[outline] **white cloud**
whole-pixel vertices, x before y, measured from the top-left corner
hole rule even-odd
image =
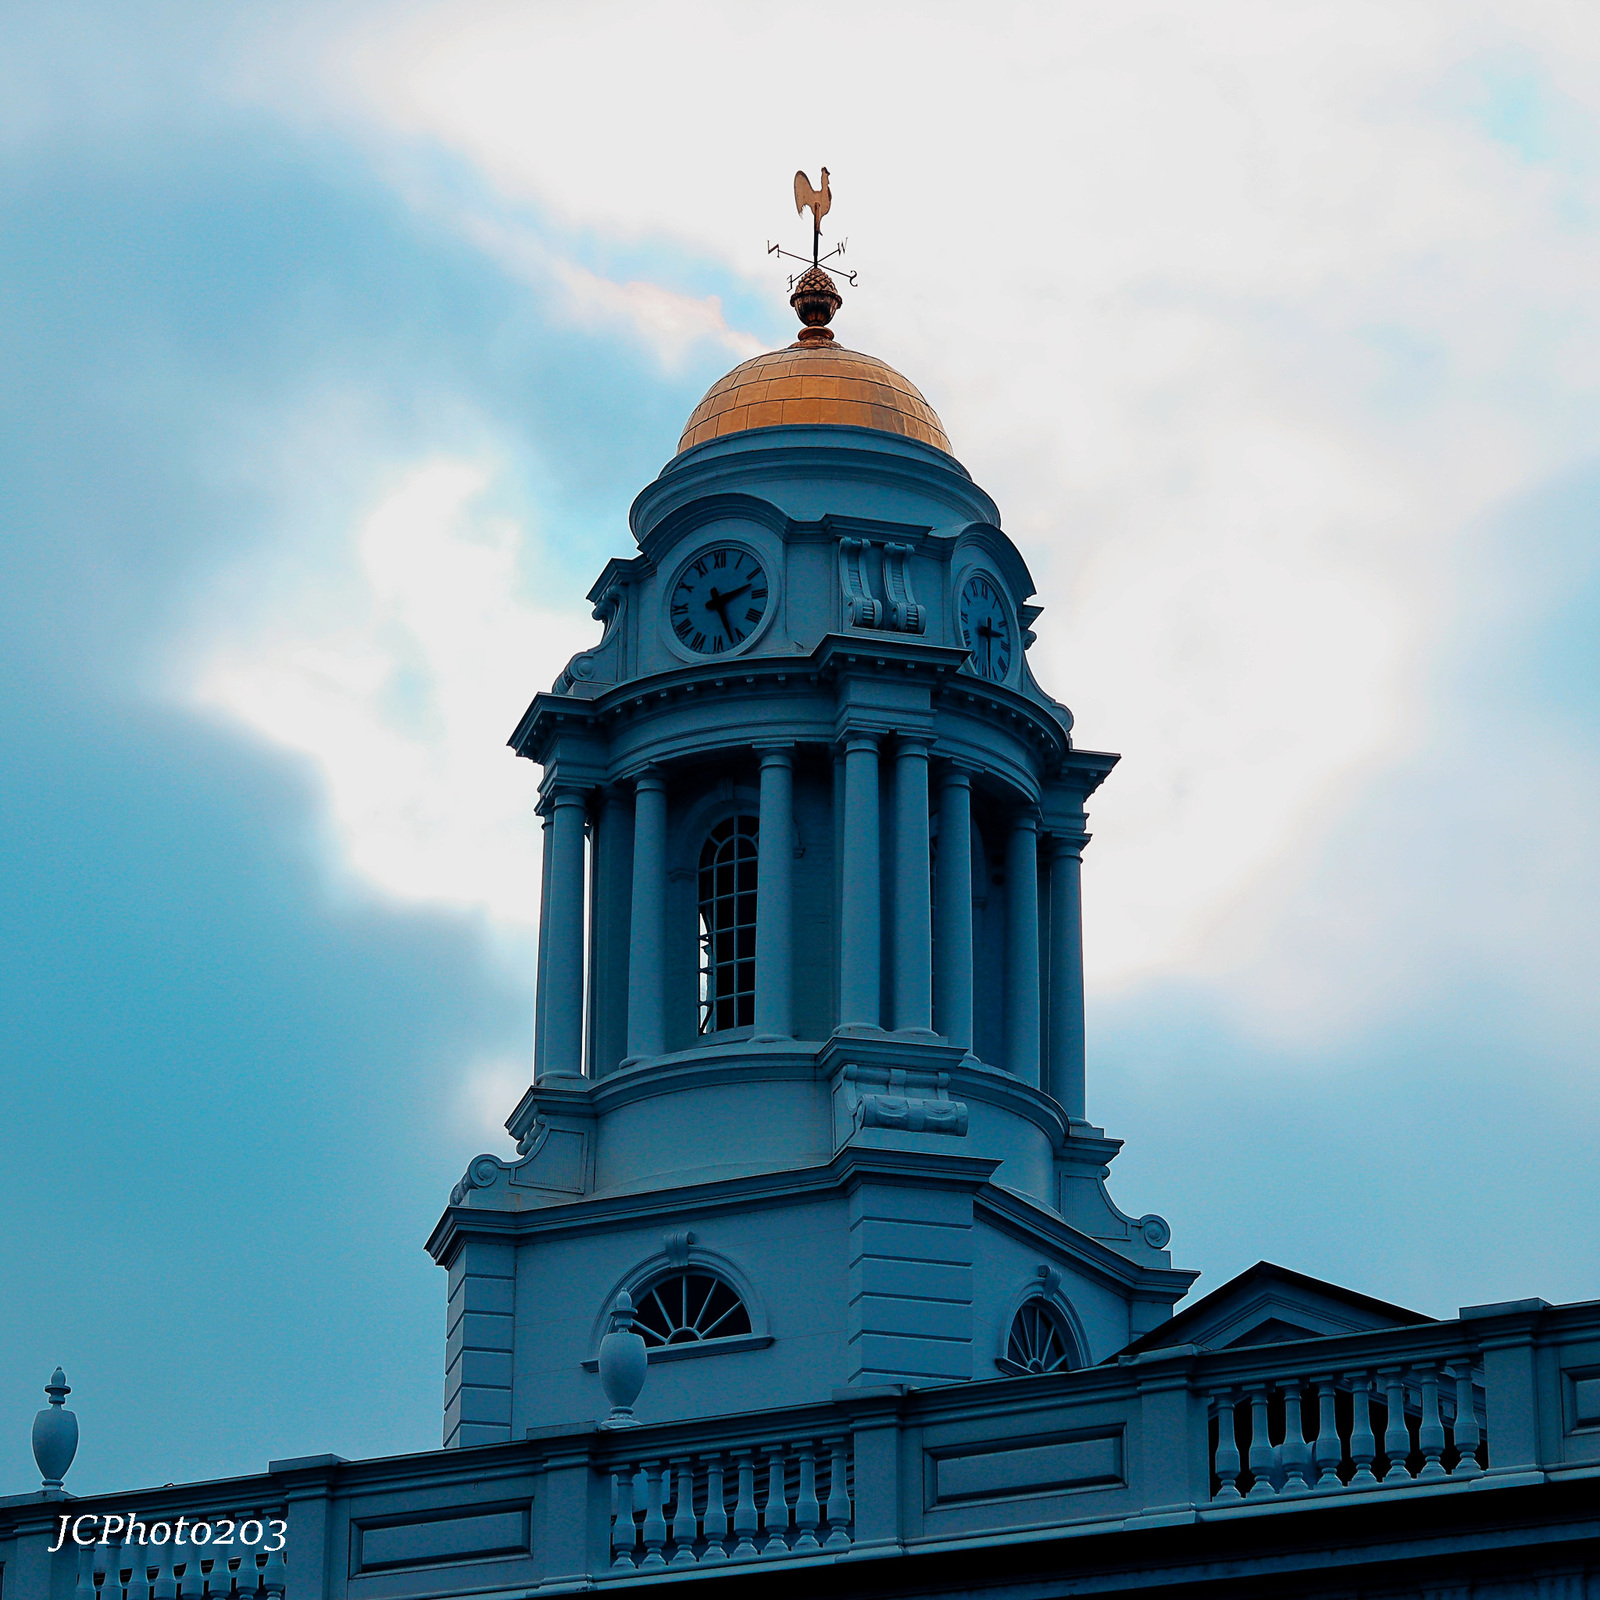
[[[196,696],[275,741],[314,758],[325,778],[331,813],[345,858],[367,880],[399,898],[486,910],[515,930],[537,923],[538,827],[533,811],[535,773],[506,749],[506,739],[535,688],[548,684],[570,654],[592,642],[598,629],[580,609],[546,610],[519,597],[519,527],[479,506],[494,470],[486,461],[440,456],[412,466],[363,520],[355,535],[354,577],[311,584],[286,602],[283,584],[262,585],[270,599],[254,618],[240,619],[199,668]]]
[[[505,1123],[510,1112],[518,1103],[529,1082],[529,1070],[527,1061],[501,1059],[479,1065],[465,1074],[451,1103],[451,1111],[462,1133],[473,1138],[488,1139],[503,1149],[507,1139]]]
[[[844,339],[903,365],[941,412],[962,457],[999,499],[1048,603],[1036,652],[1041,679],[1077,710],[1081,740],[1127,754],[1095,806],[1090,963],[1102,987],[1174,969],[1202,974],[1249,1002],[1326,990],[1341,969],[1379,994],[1384,984],[1341,943],[1338,907],[1263,964],[1258,955],[1366,782],[1429,731],[1426,675],[1455,605],[1475,586],[1469,533],[1491,508],[1590,449],[1600,411],[1600,234],[1589,144],[1600,97],[1600,16],[1565,6],[1154,4],[998,5],[857,8],[811,40],[781,7],[454,3],[338,12],[297,39],[292,74],[257,61],[249,93],[300,107],[308,83],[378,151],[442,147],[518,206],[631,247],[654,238],[779,294],[765,239],[804,239],[786,193],[794,166],[831,166],[837,229],[864,279],[838,323]],[[432,849],[501,734],[459,717],[401,737],[382,721],[381,691],[400,659],[381,630],[231,668],[229,702],[285,739],[318,720],[354,856],[377,874],[507,911],[488,851]],[[548,259],[531,231],[462,208],[458,227],[496,260],[562,281],[574,316],[626,323],[668,363],[705,339],[746,352],[718,302]],[[1541,162],[1495,125],[1497,85],[1508,71],[1530,81],[1569,135],[1559,161]],[[422,591],[400,606],[430,668],[452,673],[449,704],[469,700],[451,627],[471,624],[465,587],[433,623]],[[1455,949],[1448,894],[1425,933],[1394,909],[1426,886],[1401,867],[1350,919]],[[1492,949],[1511,937],[1487,907],[1474,924]],[[382,792],[355,749],[394,757]],[[1305,1007],[1303,1027],[1325,1026],[1330,1008]]]
[[[556,310],[588,329],[622,328],[653,353],[668,371],[680,367],[686,355],[703,343],[721,346],[734,360],[742,360],[765,349],[759,340],[728,325],[718,296],[690,297],[644,280],[614,281],[554,252],[532,229],[464,208],[451,207],[456,227],[514,276],[538,288],[555,290]],[[442,203],[436,195],[425,202],[436,207]]]

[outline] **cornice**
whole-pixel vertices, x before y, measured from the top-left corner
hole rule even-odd
[[[1057,712],[1006,686],[991,683],[960,670],[968,657],[965,651],[875,629],[826,634],[809,656],[754,655],[716,664],[686,665],[632,679],[590,699],[540,692],[527,708],[507,743],[519,755],[543,764],[551,741],[563,732],[579,732],[609,739],[611,730],[623,721],[700,697],[813,693],[825,685],[836,691],[841,683],[881,679],[929,684],[935,710],[967,712],[1024,740],[1049,772],[1083,774],[1072,790],[1087,796],[1115,763],[1117,757],[1071,749],[1070,735]],[[684,749],[683,756],[749,743],[747,727],[696,730],[693,750]],[[649,759],[674,759],[680,752],[667,752]]]
[[[1087,1235],[1025,1196],[1002,1185],[990,1183],[975,1199],[975,1210],[982,1210],[993,1224],[1021,1239],[1037,1242],[1071,1258],[1083,1271],[1120,1290],[1154,1290],[1178,1299],[1201,1274],[1196,1270],[1140,1266],[1102,1242]]]
[[[880,430],[826,425],[791,425],[752,430],[702,443],[675,457],[635,499],[629,513],[629,526],[641,548],[651,540],[655,529],[680,508],[710,494],[752,493],[752,485],[802,477],[820,481],[899,483],[947,504],[959,517],[999,525],[999,510],[957,459],[931,446]]]
[[[702,1212],[797,1203],[823,1195],[844,1193],[870,1180],[926,1186],[940,1184],[977,1191],[988,1184],[1001,1159],[953,1153],[897,1150],[846,1144],[824,1163],[664,1187],[587,1195],[570,1201],[513,1212],[448,1206],[427,1239],[426,1248],[437,1264],[446,1265],[461,1240],[476,1237],[509,1241],[584,1232],[600,1226],[651,1221],[691,1211]]]

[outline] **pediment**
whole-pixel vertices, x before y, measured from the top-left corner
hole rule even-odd
[[[1431,1317],[1268,1262],[1260,1262],[1189,1306],[1127,1347],[1125,1354],[1187,1343],[1209,1350],[1287,1342],[1431,1322]]]

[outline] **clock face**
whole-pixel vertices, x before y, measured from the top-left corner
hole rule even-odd
[[[700,655],[711,656],[735,650],[761,626],[769,601],[769,580],[755,554],[740,546],[726,545],[706,550],[683,566],[668,598],[668,624],[683,647]]]
[[[984,678],[994,681],[1002,681],[1009,672],[1012,650],[1012,635],[1009,614],[996,586],[982,574],[975,574],[968,578],[961,590],[959,606],[963,640],[971,653],[971,661],[975,671]]]

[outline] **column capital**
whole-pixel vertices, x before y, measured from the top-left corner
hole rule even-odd
[[[883,736],[876,732],[847,730],[840,736],[840,744],[846,753],[859,750],[870,750],[875,753],[879,750]]]
[[[1012,814],[1010,825],[1012,832],[1031,831],[1037,833],[1040,827],[1040,818],[1037,809],[1030,803],[1025,803]]]
[[[950,762],[940,771],[938,780],[942,788],[965,788],[970,789],[975,775],[975,769],[956,762]]]
[[[927,760],[930,753],[931,740],[924,735],[913,734],[896,738],[896,755],[919,756]]]
[[[760,767],[777,766],[792,767],[794,755],[795,741],[781,741],[755,742],[752,747],[758,754]]]
[[[641,791],[664,792],[666,788],[666,780],[662,769],[654,765],[648,765],[633,775],[633,783],[635,795]]]
[[[562,807],[579,806],[587,809],[591,792],[591,786],[569,783],[561,783],[551,787],[545,796],[539,808],[541,814],[552,813],[557,808]]]
[[[1047,836],[1048,845],[1052,858],[1057,859],[1068,857],[1081,858],[1082,852],[1092,837],[1089,833],[1073,834],[1053,833]]]

